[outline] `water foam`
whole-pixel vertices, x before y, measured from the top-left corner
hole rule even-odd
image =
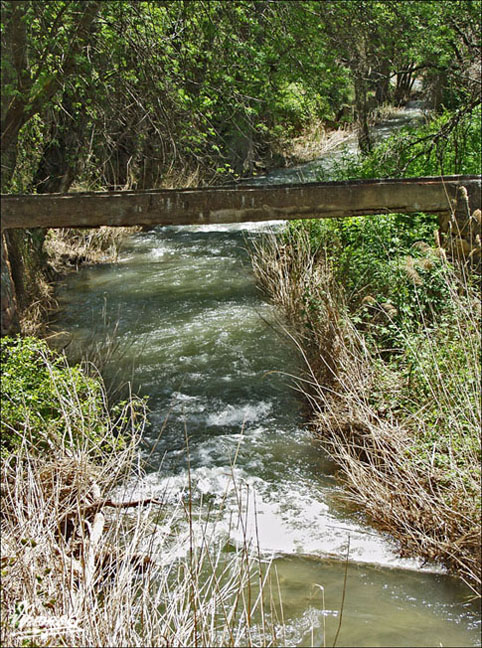
[[[130,492],[128,497],[149,497],[162,498],[165,503],[173,505],[185,500],[191,493],[193,509],[197,511],[194,527],[206,534],[206,523],[205,519],[208,503],[216,506],[218,519],[208,527],[213,541],[227,542],[237,547],[248,546],[266,556],[284,556],[288,555],[307,556],[322,560],[327,558],[345,560],[349,546],[349,560],[353,562],[395,568],[443,573],[442,569],[436,565],[422,566],[421,561],[399,557],[394,542],[387,536],[354,521],[345,519],[341,521],[332,513],[328,504],[320,499],[320,493],[311,496],[304,484],[284,483],[278,487],[237,467],[218,466],[210,467],[203,466],[191,471],[190,483],[186,472],[175,476],[162,477],[157,473],[151,473],[134,487],[135,493]],[[179,556],[185,550],[178,546],[174,555]]]
[[[240,406],[236,407],[232,405],[228,405],[221,410],[210,414],[207,419],[208,425],[215,426],[230,426],[237,425],[241,426],[247,423],[252,423],[266,417],[270,412],[273,405],[269,402],[262,401],[257,403],[246,403]]]

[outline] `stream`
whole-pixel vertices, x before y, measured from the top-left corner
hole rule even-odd
[[[250,540],[256,543],[262,556],[272,559],[278,575],[283,602],[288,646],[332,645],[338,627],[345,575],[345,559],[349,548],[343,620],[336,646],[479,646],[480,614],[468,588],[437,565],[422,565],[420,561],[399,557],[394,540],[373,528],[361,512],[343,503],[332,464],[304,427],[303,404],[288,375],[299,375],[302,369],[299,356],[283,332],[275,309],[264,301],[253,280],[246,242],[281,224],[277,223],[165,227],[134,235],[125,246],[118,263],[86,267],[66,279],[58,292],[63,308],[57,326],[72,336],[71,348],[80,348],[104,337],[112,322],[118,321],[116,335],[122,351],[109,370],[132,380],[137,391],[149,396],[150,420],[143,450],[149,469],[137,492],[178,501],[186,491],[189,471],[195,505],[207,502],[218,518],[216,532],[228,548]],[[328,180],[331,161],[339,153],[293,169],[280,170],[251,182],[264,183],[311,181],[322,169]],[[376,137],[382,137],[408,120],[423,118],[421,109],[413,106],[397,120],[376,126]],[[229,522],[243,492],[244,528]],[[176,552],[187,551],[185,540],[179,540]],[[324,603],[318,586],[324,588]]]

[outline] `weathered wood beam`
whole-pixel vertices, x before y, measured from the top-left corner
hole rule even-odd
[[[94,227],[102,225],[119,226],[146,225],[175,225],[244,222],[287,219],[345,217],[389,213],[414,213],[420,211],[431,213],[446,213],[455,199],[457,187],[461,185],[467,187],[469,193],[480,192],[481,176],[448,176],[422,178],[386,179],[263,186],[253,186],[164,190],[28,195],[2,195],[1,229],[15,228]]]

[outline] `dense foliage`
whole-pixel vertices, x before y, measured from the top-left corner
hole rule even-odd
[[[408,216],[399,214],[365,219],[349,219],[327,223],[320,221],[310,221],[309,225],[298,222],[290,225],[287,235],[288,239],[296,238],[298,230],[305,231],[308,227],[312,252],[330,258],[334,276],[344,288],[348,305],[356,322],[368,333],[374,334],[381,348],[390,348],[399,346],[401,336],[408,331],[417,330],[422,319],[426,322],[433,321],[435,313],[445,306],[448,297],[447,284],[443,276],[441,260],[426,242],[433,242],[433,233],[436,228],[436,218],[423,214]]]
[[[341,120],[356,119],[360,125],[360,144],[366,152],[371,145],[367,128],[369,112],[385,102],[401,103],[409,97],[416,80],[423,81],[425,95],[435,108],[464,106],[478,101],[479,21],[480,2],[347,1],[343,2],[244,0],[225,2],[220,0],[115,2],[56,0],[48,2],[10,0],[2,2],[2,191],[65,191],[76,178],[97,186],[154,187],[177,171],[201,167],[204,177],[254,173],[257,163],[270,163],[284,138],[295,133],[314,120],[336,124]]]
[[[458,123],[480,103],[480,1],[344,1],[198,0],[101,1],[97,0],[2,0],[1,5],[2,84],[1,161],[2,193],[64,192],[72,188],[138,189],[232,181],[284,163],[290,138],[308,131],[322,132],[348,122],[357,126],[360,149],[366,154],[373,148],[368,126],[374,110],[385,104],[401,105],[416,92],[436,111],[457,110],[460,117],[443,124],[419,143],[420,152],[433,148],[438,155],[447,136],[458,141],[456,169],[461,166],[464,136]],[[43,234],[6,233],[5,240],[19,313],[44,297],[30,288],[41,283]],[[23,323],[14,321],[9,329],[25,329]],[[384,173],[392,173],[393,164]]]
[[[88,439],[92,449],[105,452],[112,444],[111,430],[116,427],[120,429],[125,422],[126,413],[123,409],[125,403],[119,403],[109,412],[100,379],[88,376],[80,366],[68,366],[64,357],[50,350],[45,342],[34,338],[16,338],[2,337],[1,342],[1,407],[2,411],[1,430],[2,455],[14,451],[23,440],[27,439],[33,448],[47,449],[58,446],[62,441],[73,448]],[[134,400],[130,404],[130,418],[136,414],[136,410],[141,403]],[[120,449],[123,442],[120,435],[118,441]]]

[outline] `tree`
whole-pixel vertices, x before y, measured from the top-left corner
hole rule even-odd
[[[2,2],[2,80],[3,86],[1,132],[2,162],[2,192],[6,189],[15,169],[16,149],[19,131],[33,116],[42,113],[71,75],[78,74],[82,58],[88,45],[93,24],[102,3],[98,1],[74,2],[56,1],[47,3],[28,1],[11,0],[10,2]]]
[[[35,115],[43,113],[51,104],[55,96],[63,87],[67,78],[77,73],[88,42],[93,24],[100,8],[101,2],[56,2],[44,3],[31,1],[23,2],[14,0],[2,3],[2,106],[1,129],[1,192],[8,190],[16,166],[18,137],[21,130]],[[9,286],[10,311],[16,311],[27,306],[29,299],[26,281],[33,284],[43,264],[42,253],[43,233],[32,231],[12,231],[2,235],[2,272],[8,280]],[[8,326],[18,327],[18,318],[15,314],[8,317]]]

